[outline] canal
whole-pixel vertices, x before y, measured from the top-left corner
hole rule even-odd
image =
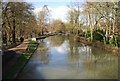
[[[35,52],[18,77],[20,79],[118,79],[118,57],[111,53],[101,49],[86,45],[82,43],[73,41],[73,37],[72,36],[58,35],[56,36],[52,36],[45,39],[37,40],[39,43],[38,49]]]

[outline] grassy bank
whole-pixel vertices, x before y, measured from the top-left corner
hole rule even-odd
[[[7,79],[11,79],[11,80],[15,78],[21,70],[22,68],[23,70],[23,68],[30,58],[37,48],[38,47],[38,43],[33,41],[30,41],[27,48],[25,53],[21,54],[19,55],[21,55],[19,59],[18,58],[15,64],[11,69],[8,73],[7,71],[7,73],[3,78],[3,80]]]

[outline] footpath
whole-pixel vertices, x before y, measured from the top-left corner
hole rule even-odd
[[[24,53],[27,48],[29,41],[27,38],[23,43],[13,48],[8,49],[8,50],[12,50],[16,52],[17,53]]]

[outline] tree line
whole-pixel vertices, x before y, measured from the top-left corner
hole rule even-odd
[[[51,33],[55,32],[59,32],[63,30],[60,28],[64,26],[63,22],[61,20],[57,20],[51,21],[50,18],[50,11],[47,6],[48,5],[45,5],[43,6],[41,11],[38,12],[38,14],[36,14],[33,12],[34,8],[33,5],[25,2],[2,2],[2,31],[2,40],[4,41],[2,41],[4,45],[11,45],[16,43],[20,41],[19,40],[21,36],[32,37],[37,37],[45,34],[51,32]],[[57,25],[58,23],[59,25],[59,26]]]
[[[40,36],[48,33],[63,32],[67,32],[74,35],[75,36],[84,36],[86,40],[91,41],[97,41],[97,40],[106,44],[110,44],[113,46],[118,46],[119,48],[120,42],[120,22],[120,8],[118,4],[120,4],[117,2],[87,2],[82,4],[79,2],[74,2],[69,5],[68,6],[69,9],[67,13],[67,22],[63,22],[62,20],[58,19],[52,19],[51,16],[51,11],[49,10],[47,5],[45,5],[43,6],[41,11],[38,12],[38,14],[34,14],[33,9],[34,11],[34,7],[30,4],[25,2],[15,2],[17,3],[11,2],[3,2],[2,5],[2,34],[3,44],[7,45],[15,43],[19,41],[20,36],[35,37]]]
[[[80,2],[75,2],[70,5],[69,6],[70,9],[68,13],[68,18],[69,24],[68,28],[69,32],[70,32],[76,35],[80,35],[80,33],[84,35],[86,38],[86,40],[94,41],[98,40],[105,43],[106,44],[110,43],[111,44],[114,46],[119,46],[120,44],[120,29],[119,25],[120,27],[119,21],[120,23],[120,8],[118,4],[120,3],[118,2],[87,2],[83,4],[79,3]],[[81,11],[80,9],[82,6],[83,10]]]
[[[2,35],[3,43],[7,44],[6,45],[10,43],[16,43],[19,39],[19,37],[24,35],[25,34],[33,33],[35,29],[32,29],[33,25],[37,24],[36,23],[35,21],[36,21],[35,17],[32,11],[33,9],[32,5],[25,2],[5,2],[3,3],[2,4]]]

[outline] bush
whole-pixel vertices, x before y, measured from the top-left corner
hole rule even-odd
[[[86,40],[90,41],[91,39],[91,37],[87,37]]]
[[[118,47],[120,47],[120,35],[118,35],[117,40]]]
[[[77,31],[75,30],[70,30],[70,33],[75,35],[76,33],[77,35]]]
[[[103,36],[99,34],[100,33],[104,35],[105,33],[103,32],[103,30],[95,30],[95,31],[93,31],[93,40],[99,40],[99,41],[102,41],[103,40]],[[98,32],[100,32],[98,33]]]
[[[116,46],[116,41],[112,40],[109,40],[109,44],[112,46]]]
[[[100,42],[104,43],[105,44],[109,44],[109,41],[107,40],[101,40]]]
[[[86,36],[87,38],[90,37],[90,31],[89,29],[86,33]]]
[[[118,42],[118,47],[120,47],[120,42]]]

